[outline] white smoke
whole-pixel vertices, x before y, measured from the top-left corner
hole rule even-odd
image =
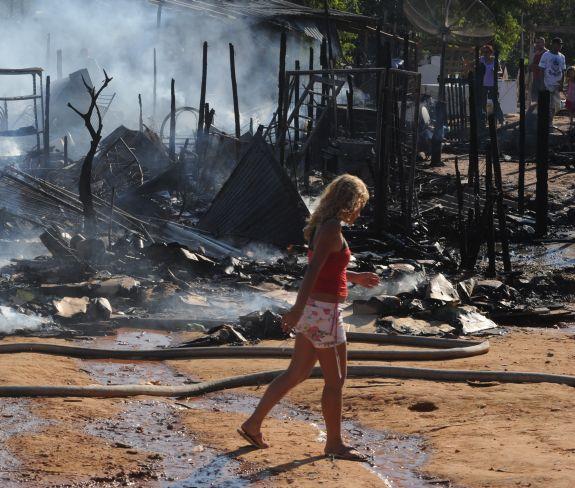
[[[37,330],[49,322],[47,319],[33,315],[26,315],[6,306],[0,306],[0,334],[11,334],[20,330]]]
[[[142,95],[145,123],[151,124],[153,92],[153,49],[157,49],[158,70],[156,127],[169,112],[171,77],[176,80],[177,106],[199,106],[203,40],[209,42],[207,100],[216,112],[214,125],[229,132],[233,127],[233,108],[229,64],[229,42],[233,43],[236,51],[236,64],[242,128],[246,130],[252,116],[256,127],[259,122],[268,123],[276,104],[280,33],[241,18],[233,19],[212,18],[195,11],[163,9],[161,30],[156,29],[157,6],[145,0],[24,0],[24,17],[17,6],[10,17],[10,2],[0,3],[0,47],[2,67],[18,68],[40,66],[56,80],[56,50],[63,50],[63,76],[82,68],[88,68],[93,82],[97,87],[104,77],[99,67],[104,68],[113,79],[107,93],[116,93],[104,132],[112,130],[120,123],[137,129],[139,111],[137,101],[138,93]],[[301,59],[303,66],[307,65],[307,49],[288,36],[287,68],[293,68],[295,59]],[[7,80],[0,80],[0,93],[10,90],[10,96],[29,89],[29,78],[25,83],[20,79],[18,87],[3,85]],[[187,125],[191,127],[196,123],[190,116]],[[183,115],[180,126],[186,125]],[[56,138],[64,134],[52,134]]]

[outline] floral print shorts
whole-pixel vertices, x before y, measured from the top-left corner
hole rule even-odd
[[[346,331],[341,314],[340,304],[318,301],[309,298],[300,319],[295,328],[296,333],[301,333],[317,348],[325,348],[332,347],[346,342]]]

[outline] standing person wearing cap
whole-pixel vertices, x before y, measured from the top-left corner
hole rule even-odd
[[[560,52],[563,44],[561,38],[553,38],[550,50],[544,53],[541,57],[539,68],[543,74],[545,87],[550,93],[550,127],[552,127],[554,114],[560,109],[560,92],[563,91],[564,77],[566,67],[565,56]]]

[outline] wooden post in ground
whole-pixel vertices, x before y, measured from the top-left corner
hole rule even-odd
[[[500,109],[499,96],[498,76],[499,68],[499,50],[495,44],[494,61],[494,75],[493,98],[493,106],[495,115],[499,117],[501,108]]]
[[[458,225],[460,241],[460,249],[461,267],[464,267],[464,263],[466,263],[468,259],[467,230],[465,226],[463,213],[464,207],[464,199],[460,169],[459,171],[458,157],[455,157],[456,184],[457,186],[458,215]]]
[[[403,48],[404,64],[403,69],[408,71],[411,69],[410,56],[409,57],[410,51],[410,38],[409,33],[406,33],[404,37]]]
[[[520,107],[519,132],[519,163],[518,186],[518,209],[520,214],[524,213],[525,197],[524,193],[525,187],[525,154],[526,118],[526,103],[525,80],[525,70],[524,59],[521,58],[519,68],[519,103]]]
[[[476,78],[474,73],[470,71],[468,80],[469,82],[469,128],[470,132],[469,147],[469,155],[468,184],[474,189],[474,201],[475,217],[479,220],[479,163],[478,140],[477,98],[476,97]]]
[[[327,41],[325,37],[322,40],[320,55],[320,63],[322,71],[325,71],[329,69],[328,57],[327,50]],[[321,101],[322,109],[323,111],[327,105],[328,100],[329,96],[329,88],[327,84],[323,80],[327,80],[327,76],[324,72],[322,75],[322,95]]]
[[[537,140],[536,183],[536,235],[543,236],[547,233],[548,227],[548,143],[550,123],[550,93],[546,90],[539,91],[538,107]]]
[[[310,93],[307,106],[307,112],[306,139],[310,135],[313,129],[314,103],[314,84],[310,75]],[[309,146],[306,150],[304,164],[304,187],[306,191],[309,191],[309,182],[311,163],[311,149]],[[309,59],[308,68],[311,72],[314,68],[314,51],[313,47],[310,47],[309,52]]]
[[[205,102],[206,96],[207,74],[208,52],[208,44],[205,40],[203,44],[202,69],[202,75],[201,86],[199,110],[198,127],[198,132],[197,130],[198,137],[202,137],[200,135],[203,131],[204,127],[205,115]]]
[[[44,113],[45,117],[43,128],[43,140],[44,162],[44,166],[47,168],[49,164],[50,150],[50,105],[51,83],[51,78],[49,75],[46,77],[45,98],[45,109]]]
[[[59,80],[63,78],[63,69],[62,60],[63,62],[62,55],[62,49],[58,49],[57,52],[57,79]]]
[[[140,133],[143,133],[144,127],[143,120],[143,116],[142,99],[141,94],[138,94],[139,114],[139,129]]]
[[[491,159],[493,170],[495,185],[497,192],[497,212],[498,218],[500,239],[502,246],[502,256],[504,267],[504,271],[508,273],[512,271],[511,266],[508,235],[506,224],[506,214],[504,202],[501,167],[499,159],[499,155],[495,114],[490,114],[488,119],[489,123]]]
[[[277,119],[277,125],[276,142],[279,147],[280,163],[283,167],[285,156],[285,146],[284,148],[285,131],[288,129],[284,127],[284,120],[285,116],[284,112],[285,106],[285,100],[289,95],[286,91],[286,67],[287,45],[287,35],[285,31],[282,31],[280,41],[280,54],[278,80],[278,96]]]
[[[63,139],[63,147],[64,161],[64,165],[67,166],[69,161],[68,152],[68,135],[65,135]]]
[[[300,111],[298,103],[300,96],[300,76],[298,75],[294,77],[294,99],[295,103],[294,122],[294,143],[296,152],[300,137],[300,119],[299,115]],[[295,71],[300,71],[301,68],[299,60],[295,60]]]
[[[156,47],[153,50],[153,109],[152,116],[154,125],[156,120],[157,102],[157,56]]]
[[[171,162],[174,162],[176,157],[176,145],[175,141],[176,123],[176,114],[175,85],[175,81],[173,78],[171,81],[171,99],[170,122],[170,127],[169,150],[169,158]]]
[[[235,52],[234,47],[232,43],[229,44],[230,67],[234,112],[235,129],[236,143],[236,160],[239,161],[240,153],[240,140],[241,134],[240,117],[239,104],[237,82],[236,76],[235,57]]]
[[[486,211],[488,212],[487,217],[487,233],[488,265],[488,269],[486,275],[488,277],[496,277],[496,265],[495,242],[495,230],[493,214],[493,182],[492,173],[491,148],[488,146],[486,154],[486,171],[485,175],[486,185]]]
[[[115,191],[116,191],[115,187],[112,187],[112,190],[110,206],[110,215],[109,219],[108,236],[108,251],[111,251],[112,245],[112,237],[113,221],[113,217],[115,201]]]
[[[354,102],[354,95],[353,76],[348,74],[347,79],[349,89],[346,93],[347,99],[347,123],[349,135],[351,138],[355,138],[355,125],[353,104]]]

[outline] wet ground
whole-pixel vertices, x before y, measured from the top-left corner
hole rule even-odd
[[[85,429],[89,434],[103,438],[127,450],[138,449],[153,453],[148,458],[153,461],[155,480],[150,479],[142,486],[180,488],[195,486],[242,487],[269,478],[266,470],[253,470],[226,454],[204,446],[183,426],[179,415],[183,409],[213,410],[246,414],[256,406],[258,398],[250,395],[222,393],[195,400],[176,402],[157,400],[124,400],[121,413],[116,418],[87,423]],[[373,461],[364,468],[375,473],[386,487],[416,488],[437,485],[426,482],[418,474],[426,459],[424,440],[415,436],[405,436],[363,428],[358,423],[346,422],[344,426],[346,437]],[[116,361],[81,360],[80,368],[101,384],[139,384],[144,383],[180,385],[197,380],[178,373],[162,362],[138,362],[128,363]],[[165,347],[179,341],[177,333],[169,335],[150,331],[121,330],[115,338],[100,338],[88,342],[94,347],[135,348]],[[272,413],[273,418],[307,423],[316,429],[318,441],[325,436],[323,420],[316,414],[283,401]]]

